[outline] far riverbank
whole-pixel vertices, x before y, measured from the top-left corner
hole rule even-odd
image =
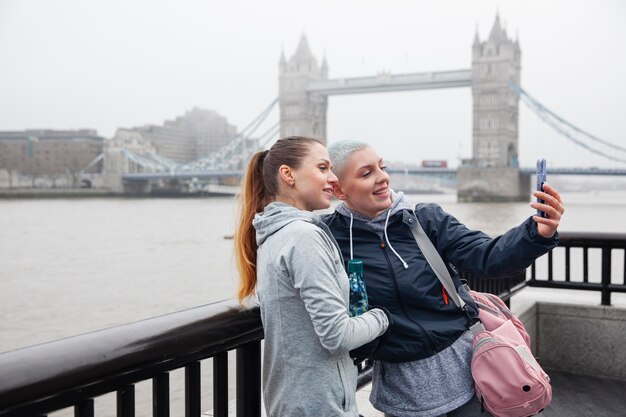
[[[83,189],[63,188],[38,189],[34,188],[24,188],[20,189],[0,189],[0,199],[67,199],[100,198],[134,199],[141,198],[188,198],[224,196],[224,193],[218,193],[202,192],[196,193],[164,191],[145,194],[115,193],[105,189],[87,188]]]

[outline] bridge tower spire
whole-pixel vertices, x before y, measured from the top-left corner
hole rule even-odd
[[[473,158],[486,166],[501,166],[518,167],[518,108],[519,100],[515,93],[508,86],[509,79],[519,85],[521,68],[521,52],[518,43],[508,37],[506,29],[501,26],[499,16],[497,14],[488,39],[481,43],[476,36],[472,49],[472,84],[473,106]]]
[[[280,117],[280,137],[296,135],[303,135],[316,137],[324,141],[326,140],[326,128],[327,96],[307,91],[307,86],[310,82],[328,79],[328,68],[325,58],[321,66],[310,50],[306,36],[303,34],[295,52],[287,62],[282,54],[279,65],[279,95]]]
[[[509,81],[520,84],[521,62],[521,54],[519,43],[508,36],[506,29],[501,24],[498,12],[488,38],[481,42],[477,32],[472,47],[472,85],[473,107],[472,159],[464,162],[464,166],[459,171],[459,200],[465,201],[494,200],[527,200],[529,188],[526,178],[519,178],[518,143],[518,120],[519,98],[509,87]]]

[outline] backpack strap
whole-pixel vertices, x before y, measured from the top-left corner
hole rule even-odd
[[[466,303],[464,301],[459,295],[451,276],[440,255],[424,231],[414,211],[413,212],[416,219],[416,225],[411,230],[418,246],[438,278],[456,305],[460,308],[464,308]]]

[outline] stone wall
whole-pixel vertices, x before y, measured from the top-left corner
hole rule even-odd
[[[545,368],[593,376],[626,380],[626,309],[608,306],[587,306],[553,303],[537,303],[537,347],[536,354]]]
[[[626,309],[608,306],[595,306],[555,303],[538,302],[519,315],[531,337],[533,352],[546,371],[554,370],[599,377],[626,380]]]
[[[531,340],[531,350],[536,357],[537,355],[537,303],[533,303],[532,306],[519,315],[518,313],[518,318],[521,320],[529,335]]]

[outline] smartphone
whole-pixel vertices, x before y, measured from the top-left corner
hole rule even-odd
[[[540,158],[537,160],[536,175],[537,179],[536,180],[536,191],[543,191],[543,185],[546,181],[547,171],[546,165],[546,161],[544,158]],[[546,217],[546,214],[540,210],[537,210],[537,216]],[[545,203],[545,201],[537,197],[537,202],[541,204]]]

